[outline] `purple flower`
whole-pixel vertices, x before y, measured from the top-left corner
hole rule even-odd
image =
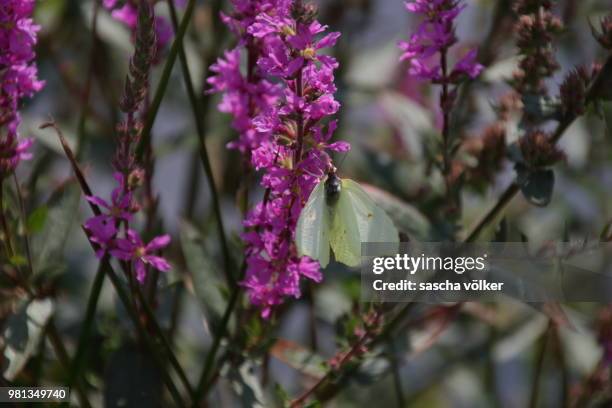
[[[116,172],[113,177],[120,184],[112,192],[112,198],[110,203],[98,196],[87,196],[86,198],[90,203],[107,210],[107,213],[92,217],[87,220],[84,225],[89,234],[90,240],[98,246],[96,253],[99,259],[110,250],[114,248],[114,241],[122,222],[128,223],[131,219],[134,211],[132,200],[132,194],[128,189],[125,178],[122,173]]]
[[[15,133],[8,133],[7,136],[4,140],[0,139],[0,180],[7,175],[12,174],[22,160],[27,160],[31,159],[32,155],[28,150],[33,144],[35,142],[30,138],[17,141]]]
[[[135,230],[128,229],[126,239],[116,239],[116,248],[109,251],[113,256],[119,259],[132,262],[137,279],[140,283],[144,283],[146,276],[147,266],[151,266],[156,269],[163,272],[169,271],[171,267],[167,260],[155,254],[155,253],[169,245],[171,239],[169,235],[163,235],[155,238],[145,245]]]
[[[455,33],[454,21],[465,7],[460,1],[452,0],[416,0],[406,3],[406,7],[409,12],[422,15],[424,18],[408,41],[400,41],[398,45],[403,52],[400,59],[410,61],[409,74],[423,80],[429,80],[436,83],[445,82],[457,83],[468,77],[472,79],[476,78],[484,68],[476,62],[476,50],[469,51],[455,66],[451,73],[444,75],[441,64],[432,60],[437,55],[446,55],[448,51],[457,41]]]
[[[113,175],[115,179],[120,185],[112,191],[112,199],[110,204],[105,200],[97,196],[89,196],[85,198],[91,203],[108,210],[106,217],[111,218],[117,221],[130,221],[132,216],[133,209],[132,206],[132,193],[128,191],[126,184],[125,178],[121,173],[117,172]]]
[[[110,250],[115,247],[114,240],[118,232],[116,220],[106,215],[100,215],[89,218],[84,225],[84,226],[88,233],[90,241],[96,244],[96,256],[101,259]]]
[[[475,49],[471,49],[460,61],[459,60],[452,71],[451,76],[458,76],[465,75],[474,80],[482,71],[484,67],[476,62],[477,52]]]
[[[34,6],[34,0],[3,0],[0,4],[0,57],[0,180],[11,174],[22,160],[28,160],[31,156],[27,149],[33,144],[32,140],[19,141],[18,128],[21,120],[18,108],[23,98],[31,97],[43,88],[44,82],[38,80],[36,67],[32,62],[35,56],[34,47],[36,43],[39,26],[34,23],[31,17]]]

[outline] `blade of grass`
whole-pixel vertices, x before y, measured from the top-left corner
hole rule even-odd
[[[73,359],[67,385],[70,388],[74,382],[78,377],[82,368],[87,349],[96,312],[99,299],[103,286],[104,280],[106,273],[106,268],[105,268],[107,261],[103,259],[98,268],[89,295],[84,321],[81,330],[76,351]]]
[[[177,39],[179,58],[188,95],[196,127],[199,145],[199,154],[207,179],[210,188],[213,210],[217,219],[218,234],[224,260],[226,280],[231,284],[235,283],[232,274],[232,265],[230,253],[225,233],[221,210],[219,193],[216,187],[208,152],[205,141],[205,128],[204,121],[205,113],[202,109],[198,99],[196,95],[191,74],[189,68],[187,59],[182,41],[178,41],[178,36]],[[178,25],[178,19],[175,7],[172,0],[168,0],[172,22],[175,31],[181,29]]]
[[[162,74],[151,105],[149,106],[147,118],[142,131],[141,139],[136,151],[137,162],[142,162],[145,152],[149,149],[151,142],[151,131],[158,113],[162,101],[168,86],[171,73],[177,57],[179,49],[184,37],[194,11],[195,4],[195,0],[189,0],[183,17],[169,52],[166,63],[163,69]]]
[[[239,297],[240,299],[241,286],[235,285],[223,315],[222,320],[216,333],[211,347],[207,354],[204,367],[193,395],[193,407],[197,408],[201,399],[205,395],[209,388],[211,373],[214,366],[215,358],[221,344],[222,339],[225,337],[232,313],[238,303]],[[246,265],[243,265],[242,270],[246,270]]]
[[[158,334],[159,339],[162,343],[165,349],[170,351],[172,347],[171,344],[164,334],[162,329],[156,319],[151,319],[150,323],[153,325],[155,330]],[[148,301],[145,297],[140,287],[138,287],[136,291],[139,299],[146,312],[147,316],[154,316],[154,313],[150,306]],[[181,380],[190,395],[193,394],[193,390],[185,373],[183,370],[177,370],[177,374],[181,377]],[[168,357],[173,365],[176,367],[180,367],[180,364],[174,354],[170,353]]]
[[[97,51],[96,47],[97,39],[97,18],[99,10],[99,4],[100,0],[93,0],[94,6],[92,18],[91,47],[89,59],[89,64],[85,86],[81,102],[81,110],[78,121],[77,130],[76,158],[80,158],[83,150],[83,146],[85,135],[85,128],[89,107],[89,102],[93,80],[95,55]]]
[[[149,335],[145,331],[142,326],[138,315],[132,306],[128,292],[126,292],[122,285],[120,280],[108,262],[105,263],[109,266],[108,275],[121,301],[131,318],[142,340],[150,351],[152,355],[156,360],[160,373],[163,377],[167,387],[177,406],[181,407],[185,406],[181,396],[168,371],[165,369],[163,359],[159,356],[158,349]]]
[[[70,370],[69,358],[67,352],[52,318],[47,325],[47,335],[58,359],[66,371]],[[91,406],[86,393],[78,381],[73,385],[77,392],[77,396],[80,406],[87,408]]]

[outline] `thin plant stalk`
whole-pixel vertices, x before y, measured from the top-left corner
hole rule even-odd
[[[93,81],[95,62],[95,58],[97,51],[97,19],[99,10],[100,0],[94,0],[92,20],[91,47],[89,59],[89,65],[81,103],[81,110],[78,121],[77,134],[76,157],[81,158],[85,136],[86,128],[85,130],[89,107],[89,102]]]
[[[67,372],[70,370],[70,364],[68,354],[55,325],[53,319],[51,319],[47,324],[47,335],[54,350],[61,364]],[[84,390],[78,380],[74,385],[79,403],[83,408],[90,408],[91,404],[88,399],[87,394]]]
[[[149,109],[148,113],[141,135],[141,139],[136,151],[136,157],[140,163],[151,143],[151,131],[156,119],[162,101],[165,95],[176,59],[188,26],[192,17],[195,6],[195,0],[189,0],[182,20],[177,31],[162,72],[160,80]]]
[[[193,395],[193,407],[197,408],[201,399],[209,389],[209,385],[213,380],[208,378],[211,377],[211,373],[214,365],[216,355],[220,347],[222,339],[225,337],[231,316],[240,298],[241,286],[235,285],[225,310],[218,330],[215,336],[211,347],[207,354],[203,369],[197,385]],[[243,271],[247,265],[243,265]]]
[[[550,324],[548,328],[540,340],[540,346],[536,357],[535,366],[535,370],[533,379],[532,383],[532,387],[529,406],[531,408],[536,408],[538,404],[542,378],[544,369],[544,362],[546,354],[547,347],[552,329],[552,325],[551,327]]]
[[[218,235],[224,260],[226,280],[230,284],[235,284],[235,279],[231,273],[232,265],[229,247],[225,232],[220,203],[220,196],[216,186],[207,148],[205,140],[205,126],[203,121],[205,116],[195,92],[193,82],[181,37],[180,41],[177,33],[177,47],[184,80],[195,122],[199,145],[198,153],[204,169],[210,189],[213,208],[217,221]],[[168,0],[168,4],[171,12],[171,18],[175,31],[180,32],[181,27],[177,25],[178,21],[176,10],[172,0]]]
[[[82,368],[88,345],[91,335],[91,331],[94,321],[98,303],[103,286],[106,270],[105,268],[107,261],[100,262],[100,263],[97,271],[90,291],[84,320],[81,330],[75,354],[71,366],[70,374],[68,380],[67,386],[70,387],[78,377]]]
[[[5,207],[4,198],[4,183],[0,180],[0,222],[2,230],[4,237],[5,246],[5,250],[9,258],[13,256],[13,249],[11,241],[12,240],[12,236],[10,232],[5,212],[4,207]]]
[[[13,173],[13,179],[20,209],[20,213],[24,227],[27,223],[26,211],[22,191],[19,182],[15,173]],[[34,269],[33,258],[31,252],[31,248],[28,231],[26,226],[26,232],[24,238],[24,245],[26,253],[26,257],[29,268],[30,275],[34,275]]]

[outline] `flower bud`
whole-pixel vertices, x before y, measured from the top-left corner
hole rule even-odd
[[[145,178],[145,174],[144,170],[140,168],[136,168],[128,175],[127,182],[127,186],[129,191],[133,191],[137,189],[139,187],[143,185]]]
[[[593,35],[600,44],[603,47],[608,50],[612,50],[612,15],[610,15],[601,20],[600,24],[600,28],[601,32],[597,31],[589,21]]]
[[[576,117],[581,115],[585,112],[586,92],[589,80],[589,76],[585,68],[581,66],[569,73],[566,77],[560,88],[561,108],[561,113],[564,118]]]

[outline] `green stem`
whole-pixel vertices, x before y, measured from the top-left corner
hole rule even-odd
[[[199,144],[199,155],[210,187],[213,210],[217,219],[218,235],[224,260],[226,280],[230,284],[234,284],[235,280],[231,273],[232,265],[229,247],[225,232],[220,203],[220,196],[216,186],[208,153],[205,141],[205,127],[203,122],[205,115],[201,108],[199,101],[196,95],[193,83],[182,41],[177,39],[178,53],[185,83],[196,127]],[[175,7],[172,0],[168,0],[168,4],[170,9],[172,22],[176,31],[178,20]]]
[[[34,267],[29,236],[29,231],[27,231],[27,221],[25,205],[21,188],[19,182],[15,173],[13,173],[13,179],[15,187],[17,194],[21,217],[24,227],[25,225],[24,244],[26,253],[26,257],[28,262],[30,276],[34,276]]]
[[[150,146],[151,142],[151,131],[158,113],[161,103],[167,89],[174,64],[178,55],[179,50],[191,19],[195,5],[195,0],[189,0],[188,4],[172,45],[169,52],[166,63],[163,69],[161,77],[147,116],[147,119],[144,125],[141,136],[141,140],[137,148],[136,153],[137,161],[141,163],[144,154]]]
[[[337,390],[329,390],[328,388],[341,381],[345,381],[351,376],[355,374],[360,366],[360,363],[355,364],[346,369],[338,375],[337,370],[344,368],[343,366],[350,361],[355,354],[365,345],[370,349],[380,343],[389,339],[391,334],[408,312],[414,307],[415,303],[406,303],[394,316],[378,335],[374,336],[368,332],[355,342],[339,363],[339,368],[330,369],[320,380],[289,404],[293,408],[297,408],[307,401],[310,396],[315,394],[326,395],[331,392],[333,395]],[[379,315],[378,318],[382,319],[387,311],[378,311]],[[332,383],[331,378],[339,379]]]
[[[11,242],[11,236],[6,217],[4,210],[4,184],[2,180],[0,180],[0,222],[3,232],[5,245],[7,254],[9,258],[13,256],[14,252],[13,253],[13,248]]]
[[[388,359],[391,366],[393,376],[394,386],[396,394],[397,404],[398,408],[402,408],[406,406],[406,403],[402,387],[401,376],[399,370],[400,368],[398,362],[399,359],[394,355],[391,355],[389,359]],[[390,348],[395,352],[395,346],[392,340],[388,343],[390,343]]]
[[[76,157],[80,158],[82,154],[85,135],[85,129],[89,106],[89,102],[93,80],[93,76],[95,63],[97,36],[97,19],[99,8],[99,0],[93,0],[94,8],[92,18],[92,31],[91,40],[92,44],[90,52],[88,72],[81,102],[81,110],[78,121],[77,134]]]
[[[169,341],[164,334],[162,329],[156,319],[153,311],[150,306],[141,289],[137,286],[136,293],[154,330],[163,345],[165,350],[171,350],[172,347]],[[174,367],[184,386],[189,393],[189,394],[193,394],[193,390],[185,373],[176,357],[173,353],[168,353],[168,357],[171,363]]]
[[[53,319],[50,319],[47,325],[47,334],[51,344],[61,364],[67,371],[70,370],[69,358],[67,352],[55,325]],[[86,408],[91,407],[91,403],[89,401],[86,393],[78,380],[74,385],[81,408],[82,407]]]
[[[538,405],[539,393],[543,371],[545,357],[546,353],[547,345],[551,330],[551,325],[549,327],[541,338],[541,342],[537,357],[536,356],[535,370],[533,379],[532,388],[529,406],[531,408],[536,408]]]
[[[194,408],[197,408],[201,399],[208,389],[210,381],[209,379],[215,360],[216,355],[221,345],[221,340],[225,337],[227,329],[229,325],[230,318],[234,309],[238,303],[241,287],[236,285],[233,290],[227,305],[218,330],[214,338],[211,348],[207,354],[203,370],[194,393],[193,398]],[[243,271],[245,268],[243,265]]]
[[[76,351],[71,367],[70,373],[67,385],[70,388],[78,377],[83,364],[90,338],[98,302],[103,286],[106,271],[105,267],[108,259],[106,256],[100,263],[90,291],[84,320],[80,334]]]
[[[163,377],[167,387],[177,406],[184,407],[185,405],[180,394],[169,373],[165,368],[164,360],[160,357],[158,348],[155,343],[144,330],[141,324],[138,314],[130,301],[130,296],[123,287],[121,281],[115,273],[111,266],[107,260],[106,265],[108,265],[108,275],[120,299],[133,322],[134,325],[139,334],[140,338],[151,352],[151,354],[155,359],[160,373]]]

